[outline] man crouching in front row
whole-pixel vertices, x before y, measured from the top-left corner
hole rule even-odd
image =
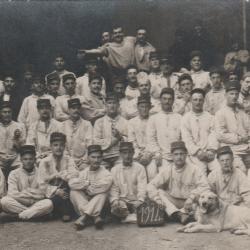
[[[185,224],[189,222],[191,218],[194,203],[197,199],[200,194],[205,190],[209,190],[209,186],[207,180],[205,176],[201,171],[199,167],[190,163],[186,161],[187,155],[187,150],[184,142],[180,141],[171,143],[171,151],[173,160],[173,164],[165,168],[147,185],[147,189],[149,198],[160,204],[164,206],[167,214],[169,216],[176,221]]]
[[[75,226],[77,230],[83,229],[86,225],[86,221],[88,217],[93,217],[95,225],[97,229],[101,229],[103,225],[103,222],[100,216],[101,210],[102,210],[108,195],[108,192],[112,184],[112,174],[101,165],[103,152],[100,145],[90,145],[88,148],[88,160],[90,166],[81,171],[78,178],[74,178],[69,181],[69,186],[71,190],[70,195],[70,199],[73,205],[75,210],[80,217],[75,221]]]

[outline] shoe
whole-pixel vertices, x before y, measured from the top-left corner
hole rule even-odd
[[[100,216],[98,216],[94,218],[94,222],[96,229],[100,230],[103,229],[104,222]]]
[[[178,211],[174,213],[171,216],[171,217],[175,222],[179,222],[184,225],[186,225],[189,221],[190,223],[190,216],[188,214],[180,212],[181,211]]]
[[[65,222],[70,222],[71,220],[71,216],[69,215],[63,215],[62,217],[62,221]]]
[[[82,215],[84,216],[80,216],[74,223],[74,226],[77,231],[82,230],[86,227],[86,223],[87,215]]]

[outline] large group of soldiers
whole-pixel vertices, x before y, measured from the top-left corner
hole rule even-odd
[[[192,51],[189,58],[190,69],[181,67],[175,72],[169,56],[156,50],[146,39],[146,28],[138,28],[136,37],[125,37],[121,27],[114,27],[111,34],[103,32],[103,45],[96,49],[78,51],[78,58],[85,60],[86,74],[77,78],[75,74],[66,70],[65,58],[61,55],[56,56],[54,60],[55,70],[43,77],[27,70],[26,75],[29,80],[14,93],[15,80],[12,75],[6,75],[1,83],[0,128],[0,185],[1,211],[14,215],[23,220],[52,215],[60,216],[64,222],[72,220],[72,210],[78,217],[74,223],[77,230],[83,229],[91,218],[97,228],[102,228],[104,221],[102,212],[105,207],[115,219],[124,222],[136,220],[136,210],[149,199],[163,206],[169,218],[184,224],[192,219],[192,208],[202,191],[213,190],[224,203],[250,207],[250,175],[248,170],[250,166],[250,72],[245,72],[241,77],[232,71],[226,73],[219,67],[212,67],[210,71],[203,70],[203,51]],[[100,60],[106,67],[100,70]],[[19,98],[24,98],[19,106],[18,102]]]

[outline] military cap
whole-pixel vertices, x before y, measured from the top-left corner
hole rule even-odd
[[[57,80],[60,84],[60,79],[59,75],[55,72],[51,73],[46,76],[46,81],[48,84],[54,80]]]
[[[174,141],[176,142],[172,142],[171,145],[171,153],[175,152],[174,151],[174,150],[179,149],[185,149],[183,150],[187,151],[187,149],[184,142],[182,141]]]
[[[76,78],[75,74],[71,73],[68,73],[62,76],[63,84],[66,80],[70,79],[72,79],[76,80]]]
[[[163,88],[161,91],[160,96],[161,98],[163,94],[170,94],[174,99],[175,94],[174,90],[171,88]]]
[[[196,88],[191,91],[191,96],[196,93],[202,94],[204,98],[206,94],[206,93],[203,89],[199,88]]]
[[[117,96],[113,93],[107,93],[106,98],[105,97],[106,102],[112,100],[117,101],[115,102],[119,102],[119,100]]]
[[[119,150],[121,151],[126,150],[134,150],[133,143],[131,142],[122,142],[121,141],[120,146]]]
[[[38,99],[37,102],[37,107],[38,109],[45,106],[46,107],[51,107],[51,103],[49,99]]]
[[[226,82],[225,87],[225,91],[227,92],[233,90],[238,90],[236,91],[240,92],[241,85],[240,85],[239,81],[229,81],[231,82]]]
[[[91,145],[89,146],[88,147],[88,155],[89,155],[94,152],[99,152],[103,153],[102,149],[100,145]]]
[[[68,103],[68,108],[71,108],[75,106],[81,106],[81,103],[79,98],[72,98],[74,99],[70,99],[66,102]]]
[[[178,79],[178,83],[180,83],[184,80],[188,80],[192,82],[193,82],[191,75],[187,73],[183,73]]]
[[[2,101],[0,104],[0,109],[7,108],[13,108],[11,106],[11,102],[7,101]]]
[[[190,53],[190,57],[191,61],[193,58],[198,56],[199,57],[202,59],[203,56],[201,51],[197,50],[195,50]]]
[[[233,155],[233,153],[230,147],[228,146],[222,146],[224,147],[219,147],[221,148],[217,149],[217,157],[218,159],[221,155],[225,154],[229,154]]]
[[[53,132],[50,137],[50,143],[57,141],[61,141],[65,143],[66,142],[66,138],[65,134],[58,132]]]
[[[95,79],[99,79],[102,83],[102,77],[100,73],[96,72],[97,73],[93,73],[89,74],[89,82],[90,82]]]
[[[153,51],[151,52],[150,52],[149,57],[150,61],[152,59],[160,59],[160,57],[158,53],[159,52]]]
[[[23,145],[22,147],[21,145],[20,151],[20,155],[23,156],[25,154],[29,154],[36,155],[36,151],[34,146],[32,145]]]
[[[142,103],[146,103],[151,105],[151,99],[149,95],[147,96],[139,96],[137,99],[137,103],[138,105]]]

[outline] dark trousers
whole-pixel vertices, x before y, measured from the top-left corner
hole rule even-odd
[[[68,215],[72,215],[72,205],[69,199],[62,199],[60,196],[56,195],[55,196],[51,198],[52,204],[53,202],[54,209],[53,211],[54,215],[59,216],[57,215],[61,216]]]

